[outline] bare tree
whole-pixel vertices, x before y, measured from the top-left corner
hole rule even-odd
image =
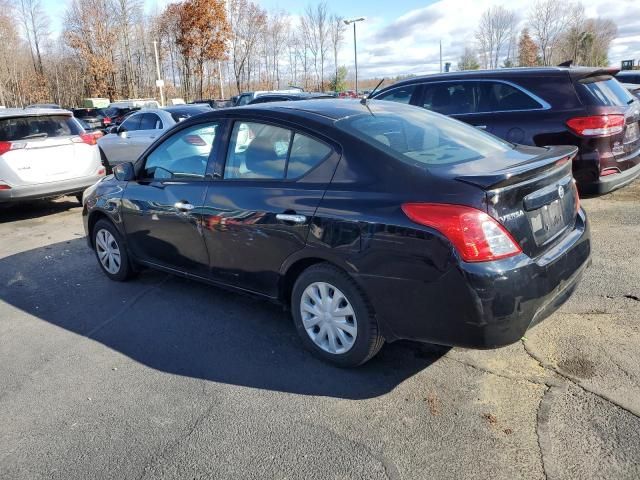
[[[346,28],[342,17],[334,14],[331,18],[330,23],[330,39],[333,50],[334,70],[335,73],[333,82],[335,86],[338,84],[339,71],[338,52],[343,41]]]
[[[49,19],[45,13],[39,0],[19,0],[19,12],[25,35],[29,44],[35,71],[41,75],[44,74],[41,50],[41,46],[48,36]]]
[[[562,3],[555,0],[537,0],[531,8],[528,19],[528,23],[532,38],[537,44],[540,50],[542,64],[546,66],[551,65],[554,57],[554,51],[558,46],[564,34],[568,29],[571,19],[571,13],[575,7],[571,4]]]
[[[266,12],[256,4],[250,1],[244,0],[230,0],[228,4],[228,19],[231,31],[230,48],[231,60],[238,93],[243,90],[243,84],[249,88],[251,66],[251,56],[255,53],[266,19]]]
[[[317,79],[317,88],[322,92],[324,83],[324,71],[329,43],[330,19],[326,2],[320,2],[314,8],[311,4],[306,8],[305,13],[301,20],[302,30],[306,38],[307,43],[312,56]]]
[[[480,52],[485,68],[497,68],[504,48],[507,46],[513,37],[517,20],[516,13],[501,6],[493,6],[487,10],[482,14],[476,36]]]

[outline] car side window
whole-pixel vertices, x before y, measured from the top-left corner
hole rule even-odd
[[[375,98],[378,100],[393,101],[398,103],[409,104],[412,96],[416,88],[416,85],[408,85],[404,87],[395,88],[383,93]]]
[[[473,113],[478,112],[477,107],[478,95],[476,82],[447,82],[443,83],[428,84],[424,86],[422,106],[429,110],[446,115]]]
[[[128,118],[120,125],[119,130],[122,131],[135,131],[140,129],[140,124],[142,115],[133,115]]]
[[[216,122],[196,125],[180,130],[168,138],[150,153],[145,162],[142,177],[148,179],[204,179],[209,157],[214,145],[217,128]]]
[[[292,135],[290,130],[270,125],[252,122],[235,122],[233,129],[225,166],[224,179],[284,179],[286,162]]]
[[[511,85],[500,82],[483,82],[480,88],[480,98],[478,104],[478,112],[493,112],[525,110],[530,110],[543,108],[541,104],[523,91]]]
[[[331,152],[331,148],[320,142],[305,135],[295,133],[291,147],[287,167],[286,179],[289,179],[301,177],[303,175],[327,158]]]
[[[142,118],[140,124],[140,130],[149,130],[162,129],[162,122],[159,116],[155,114],[151,113],[142,114]]]
[[[271,125],[254,122],[238,122],[234,124],[228,150],[224,173],[224,179],[267,179],[272,180],[295,179],[304,175],[327,158],[332,152],[331,147],[309,136]]]

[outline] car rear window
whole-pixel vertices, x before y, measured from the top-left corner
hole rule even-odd
[[[338,121],[336,126],[368,142],[401,160],[415,165],[430,166],[448,165],[483,159],[496,155],[501,155],[513,148],[510,144],[461,122],[417,108],[406,108],[401,115],[394,113],[361,114]]]
[[[578,84],[578,88],[579,94],[584,102],[589,105],[606,106],[626,106],[634,100],[630,93],[621,85],[619,81],[611,77],[597,77],[581,80]]]
[[[32,116],[0,119],[0,141],[12,141],[58,137],[78,135],[82,132],[82,128],[78,122],[72,117],[68,115],[51,115],[47,116]]]

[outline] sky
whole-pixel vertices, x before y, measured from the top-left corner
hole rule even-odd
[[[483,11],[494,5],[501,5],[516,11],[523,25],[533,0],[395,0],[327,0],[329,10],[346,18],[365,16],[366,20],[357,24],[358,68],[360,77],[373,77],[431,73],[439,70],[439,42],[442,41],[443,61],[450,61],[455,66],[465,46],[472,46],[478,21]],[[619,31],[618,37],[612,44],[609,57],[612,65],[619,65],[622,59],[635,59],[640,63],[640,0],[582,0],[589,17],[609,18],[617,23]],[[303,13],[308,2],[301,0],[256,0],[267,11],[283,10],[295,16]],[[44,5],[51,18],[53,31],[60,31],[65,4],[70,0],[43,0]],[[349,70],[353,71],[353,32],[349,29],[339,55],[339,63],[346,65]],[[145,8],[149,11],[161,11],[171,0],[145,0]]]

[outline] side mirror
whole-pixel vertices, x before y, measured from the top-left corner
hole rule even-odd
[[[129,181],[134,180],[135,176],[135,172],[134,165],[130,162],[124,162],[117,165],[113,167],[113,173],[115,178],[119,181]]]
[[[114,126],[116,125],[112,126],[108,129],[108,133],[110,134],[114,134],[118,133],[118,126]]]
[[[123,130],[119,128],[117,133],[119,137],[124,139],[127,138],[127,134],[126,130]]]

